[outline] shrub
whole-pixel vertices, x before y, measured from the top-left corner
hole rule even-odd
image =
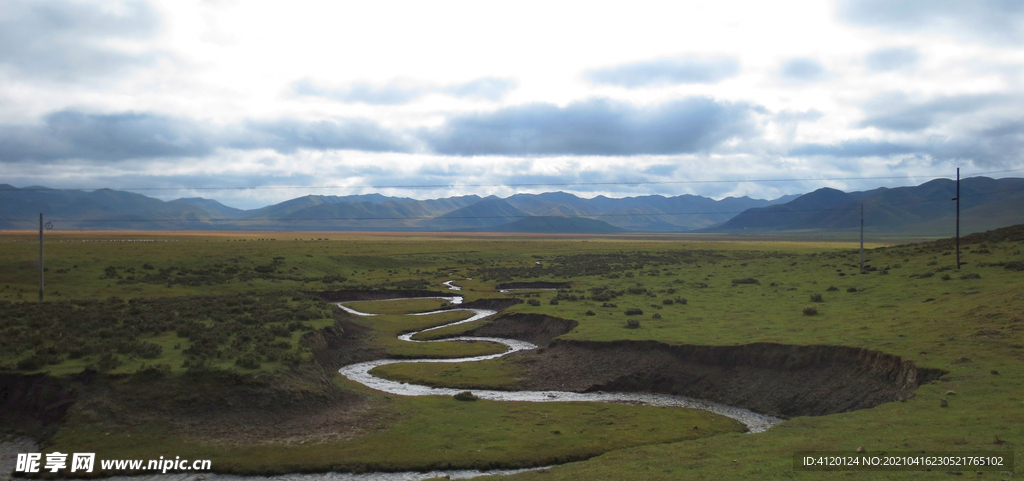
[[[30,356],[19,361],[16,365],[18,370],[27,371],[36,371],[42,367],[38,360],[35,356]]]
[[[949,274],[944,274],[941,276],[941,280],[946,281],[950,280],[951,278]]]
[[[639,308],[629,308],[625,310],[625,314],[628,315],[643,315],[643,311]]]
[[[594,311],[590,310],[589,310],[584,314],[587,316],[593,316],[597,314]]]
[[[558,300],[553,298],[549,302],[550,305],[557,305],[559,304]]]
[[[617,305],[613,303],[608,303],[606,302],[602,304],[601,307],[608,308],[616,308],[617,306]]]
[[[978,274],[976,273],[972,273],[970,274],[966,274],[960,277],[960,279],[964,280],[969,279],[979,279],[982,277]]]
[[[527,301],[528,305],[533,306],[540,306],[541,304],[539,299],[531,299]]]
[[[247,352],[237,358],[235,364],[241,367],[249,369],[258,369],[261,365],[259,356],[251,352]]]
[[[675,302],[671,299],[665,299],[661,302],[665,305],[671,305]]]
[[[810,297],[811,302],[823,302],[823,298],[821,294],[811,294]]]
[[[849,293],[853,293],[858,292],[857,288],[855,287],[850,287],[845,290]]]
[[[626,323],[626,327],[630,329],[636,329],[640,327],[640,321],[635,319],[628,319]]]
[[[674,302],[678,304],[686,305],[688,302],[686,298],[683,298],[679,297],[674,299]]]
[[[117,357],[110,353],[106,353],[98,360],[97,365],[97,369],[101,371],[108,371],[112,370],[121,365],[120,361]]]
[[[754,278],[744,278],[740,279],[732,279],[732,285],[734,286],[742,284],[759,284],[758,280]]]
[[[838,287],[834,286],[835,285],[830,285],[826,290],[826,291],[831,292],[837,291],[839,290]]]
[[[802,313],[806,316],[814,316],[818,314],[817,308],[813,307],[807,307],[803,309]]]
[[[464,391],[456,394],[452,397],[456,400],[461,401],[474,401],[478,399],[472,392],[468,391]]]
[[[653,319],[661,319],[662,317],[660,313],[654,313],[652,316]]]
[[[154,359],[158,357],[162,354],[162,347],[157,344],[149,342],[143,342],[138,344],[134,347],[135,353],[141,357],[147,359]]]
[[[322,283],[330,284],[335,282],[342,283],[348,280],[346,277],[339,275],[333,274],[335,275],[325,275],[322,279]]]

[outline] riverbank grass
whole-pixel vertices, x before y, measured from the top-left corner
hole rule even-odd
[[[45,448],[47,452],[96,452],[98,458],[155,459],[160,456],[179,456],[186,459],[210,459],[215,472],[258,475],[335,471],[417,471],[437,469],[487,469],[543,466],[587,459],[612,450],[633,446],[690,440],[744,430],[745,426],[733,420],[702,411],[657,407],[596,403],[535,403],[479,401],[468,403],[441,396],[407,397],[390,396],[385,417],[397,421],[376,432],[347,441],[291,444],[264,443],[251,445],[198,442],[154,424],[125,427],[115,436],[95,425],[76,426],[73,421],[61,429]]]

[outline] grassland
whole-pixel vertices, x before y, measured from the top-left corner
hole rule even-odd
[[[341,289],[429,289],[443,292],[442,281],[455,280],[466,300],[510,296],[525,300],[505,312],[536,313],[576,320],[579,326],[562,338],[597,341],[654,340],[671,344],[732,345],[758,342],[862,347],[896,355],[922,366],[949,370],[941,380],[921,387],[914,398],[849,413],[794,418],[762,434],[724,434],[696,439],[673,438],[672,426],[692,426],[696,422],[662,419],[660,410],[615,405],[616,416],[638,416],[629,429],[600,431],[575,412],[596,407],[557,407],[382,396],[336,380],[340,387],[365,397],[376,424],[352,440],[267,446],[210,442],[188,451],[187,435],[149,433],[156,423],[142,422],[131,442],[120,436],[92,436],[103,426],[74,412],[51,444],[69,448],[92,438],[98,451],[137,449],[214,453],[232,470],[273,472],[348,467],[421,468],[469,458],[475,465],[528,465],[541,459],[589,459],[514,478],[536,479],[849,479],[848,473],[796,472],[791,465],[794,450],[1019,450],[1024,438],[1024,283],[1024,236],[1019,229],[1006,235],[966,238],[960,270],[950,242],[868,246],[866,274],[859,271],[859,256],[851,243],[723,240],[664,236],[425,236],[346,234],[159,235],[147,234],[64,234],[47,237],[47,306],[121,299],[116,310],[128,316],[132,304],[210,296],[241,296],[259,305],[322,310],[303,293]],[[393,335],[439,323],[440,317],[399,315],[439,307],[441,299],[365,304],[359,308],[384,315],[356,321],[371,330],[370,347],[391,356],[455,356],[496,348],[484,343],[466,346],[398,344]],[[51,324],[44,326],[45,337],[25,337],[31,326],[6,314],[0,319],[5,339],[16,331],[19,348],[0,354],[7,371],[69,374],[98,363],[105,352],[88,352],[73,360]],[[377,371],[393,379],[456,387],[510,387],[525,370],[512,358],[478,363],[389,365]],[[0,235],[0,300],[3,313],[25,310],[37,292],[36,239],[29,235]],[[244,352],[260,353],[260,336],[232,351],[236,336],[227,336],[219,346],[223,358],[208,356],[208,367],[241,373],[285,371],[312,356],[299,340],[304,333],[332,325],[332,317],[321,313],[274,341],[284,351],[263,357],[256,371],[235,363]],[[146,358],[131,348],[120,354],[112,374],[137,372],[144,363],[169,365],[173,375],[186,375],[184,351],[195,342],[170,331],[152,332],[135,334],[129,344],[150,343],[163,347],[158,357]],[[516,281],[570,281],[568,290],[497,293],[495,284]],[[935,479],[935,472],[875,472],[853,474],[866,479]],[[405,461],[374,451],[392,437],[410,445]],[[537,429],[562,432],[555,442],[535,445]],[[547,414],[558,421],[532,428],[524,419]],[[267,320],[260,328],[282,334],[289,322]],[[42,353],[38,369],[19,369],[18,363]],[[433,338],[474,328],[466,325],[429,333]],[[725,423],[707,432],[723,433],[735,428]],[[1014,475],[994,472],[984,478],[1001,479]],[[198,319],[209,330],[217,319]],[[465,318],[457,310],[443,319]],[[1018,455],[1016,475],[1024,462]]]

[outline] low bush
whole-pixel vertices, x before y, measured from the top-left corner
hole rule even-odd
[[[247,352],[237,358],[235,364],[241,367],[248,369],[256,369],[260,368],[261,364],[261,360],[259,356],[251,352]]]
[[[643,311],[639,308],[629,308],[625,310],[625,314],[628,315],[643,315]]]
[[[626,323],[626,327],[630,329],[636,329],[640,327],[640,321],[635,319],[628,319]]]
[[[813,302],[824,302],[821,294],[811,294],[810,297],[810,301]]]
[[[590,310],[589,310],[584,314],[587,316],[593,316],[597,314],[594,311]]]
[[[817,308],[813,307],[807,307],[802,310],[803,315],[808,316],[814,316],[818,314]]]
[[[456,394],[452,397],[456,400],[461,401],[475,401],[478,399],[472,392],[468,391],[464,391]]]

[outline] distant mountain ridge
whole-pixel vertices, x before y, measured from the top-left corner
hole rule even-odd
[[[748,210],[719,225],[703,231],[709,232],[730,233],[749,233],[812,230],[834,231],[860,228],[860,205],[864,207],[865,230],[877,232],[901,232],[910,229],[923,235],[947,235],[955,222],[956,181],[947,179],[936,179],[917,186],[878,189],[848,193],[824,187],[787,203]],[[1024,179],[1016,178],[993,179],[985,177],[961,179],[961,229],[965,232],[977,232],[1019,223],[1024,219]]]
[[[859,206],[864,203],[866,230],[947,234],[953,213],[954,180],[938,179],[916,186],[848,192],[825,188],[803,195],[793,195],[770,201],[745,197],[716,200],[695,195],[581,198],[569,193],[518,194],[505,198],[470,195],[428,200],[420,200],[374,194],[339,196],[308,195],[257,209],[245,210],[232,208],[207,198],[183,198],[167,202],[135,193],[103,189],[90,192],[39,187],[19,188],[0,183],[0,229],[33,229],[37,224],[40,211],[60,230],[250,230],[542,232],[590,233],[657,232],[771,233],[790,231],[833,231],[859,228]],[[962,231],[973,232],[1019,223],[1024,216],[1024,179],[976,177],[962,180]]]
[[[472,195],[426,200],[383,196],[379,194],[340,196],[308,195],[258,209],[246,210],[231,208],[208,198],[184,198],[166,202],[139,194],[102,189],[91,192],[33,187],[22,189],[3,184],[0,188],[0,229],[32,228],[31,220],[41,211],[61,229],[186,230],[348,230],[379,231],[480,231],[513,232],[518,230],[544,232],[562,229],[566,232],[591,232],[650,231],[683,232],[724,222],[737,213],[752,207],[762,207],[789,200],[790,196],[774,201],[732,197],[720,200],[691,195],[668,197],[657,195],[621,198],[597,197],[588,200],[568,193],[516,194],[505,199]],[[571,221],[554,222],[558,219],[588,218],[594,222]],[[544,221],[529,217],[548,217]]]

